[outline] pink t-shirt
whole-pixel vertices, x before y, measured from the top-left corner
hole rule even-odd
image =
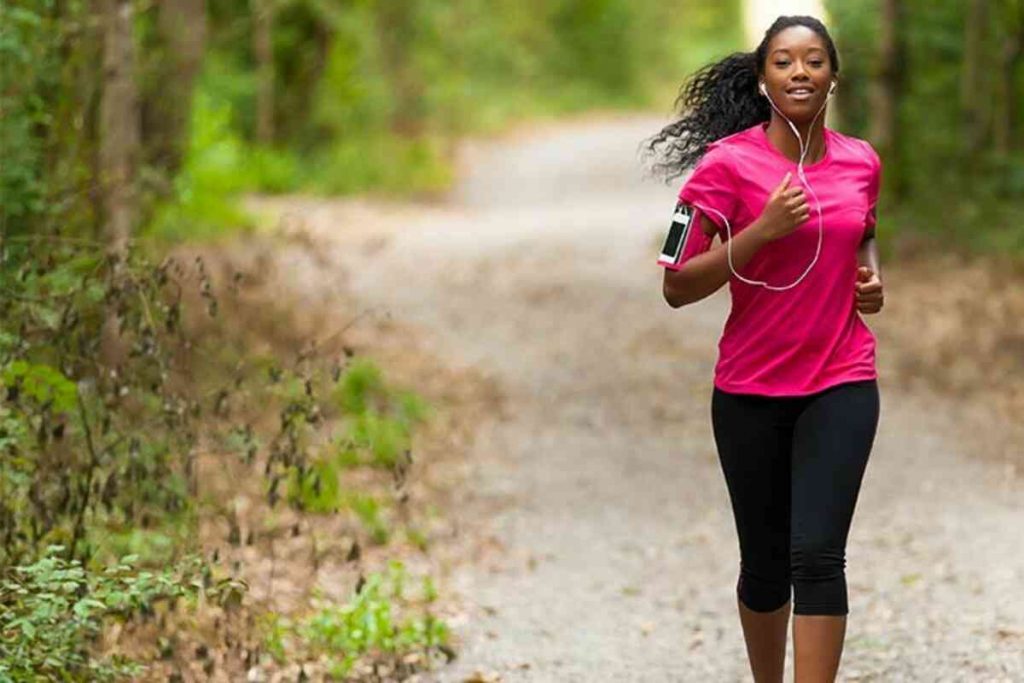
[[[730,274],[731,310],[720,338],[714,385],[727,392],[780,396],[808,395],[844,382],[877,378],[875,359],[876,339],[856,309],[855,292],[858,248],[869,226],[874,226],[881,168],[879,156],[868,142],[825,127],[825,155],[816,163],[804,165],[805,174],[821,205],[823,220],[822,248],[816,265],[799,284],[783,292],[745,283]],[[707,206],[727,216],[734,237],[760,216],[769,196],[787,172],[792,172],[790,186],[803,185],[794,162],[786,158],[768,140],[765,124],[758,124],[712,143],[680,190],[679,199],[697,206],[691,232],[698,231],[700,213],[717,225],[721,241],[727,240],[724,222],[713,211],[701,212],[699,206]],[[746,278],[784,287],[797,279],[813,259],[818,241],[818,216],[814,195],[804,189],[811,217],[789,235],[765,244],[743,268],[736,269]],[[684,262],[685,258],[664,267],[677,268]]]

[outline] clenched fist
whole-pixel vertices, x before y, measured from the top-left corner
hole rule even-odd
[[[857,273],[857,277],[855,298],[858,311],[863,314],[871,314],[879,312],[884,303],[883,286],[879,276],[868,266],[859,266]]]
[[[781,182],[772,192],[759,218],[761,234],[768,240],[778,239],[791,233],[810,217],[810,210],[802,188],[789,186],[792,174],[788,171]]]

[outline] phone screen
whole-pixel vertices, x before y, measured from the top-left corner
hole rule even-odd
[[[693,208],[682,202],[678,202],[671,224],[659,257],[659,261],[664,262],[677,263],[687,234],[693,218]]]

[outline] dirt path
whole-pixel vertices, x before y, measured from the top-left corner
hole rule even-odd
[[[661,270],[652,262],[676,188],[642,181],[634,148],[660,121],[627,117],[543,129],[467,149],[464,180],[444,206],[418,207],[288,200],[271,205],[299,215],[314,239],[349,272],[349,285],[361,301],[420,328],[429,347],[453,365],[476,365],[496,377],[508,392],[508,417],[483,424],[474,455],[474,487],[456,513],[465,528],[492,540],[493,552],[454,568],[446,584],[466,600],[469,618],[457,625],[461,657],[435,680],[460,682],[476,670],[501,674],[501,681],[749,681],[734,595],[739,560],[735,529],[710,430],[709,402],[716,341],[729,306],[726,290],[695,306],[673,311],[660,300]],[[884,376],[890,353],[881,339],[882,421],[853,524],[846,560],[851,608],[841,681],[1024,681],[1024,483],[1000,467],[971,459],[971,440],[955,431],[959,407],[950,398],[904,393]]]

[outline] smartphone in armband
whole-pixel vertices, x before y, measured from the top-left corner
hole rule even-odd
[[[694,210],[692,206],[680,200],[676,206],[670,227],[658,259],[659,263],[677,265],[692,224],[694,215]]]

